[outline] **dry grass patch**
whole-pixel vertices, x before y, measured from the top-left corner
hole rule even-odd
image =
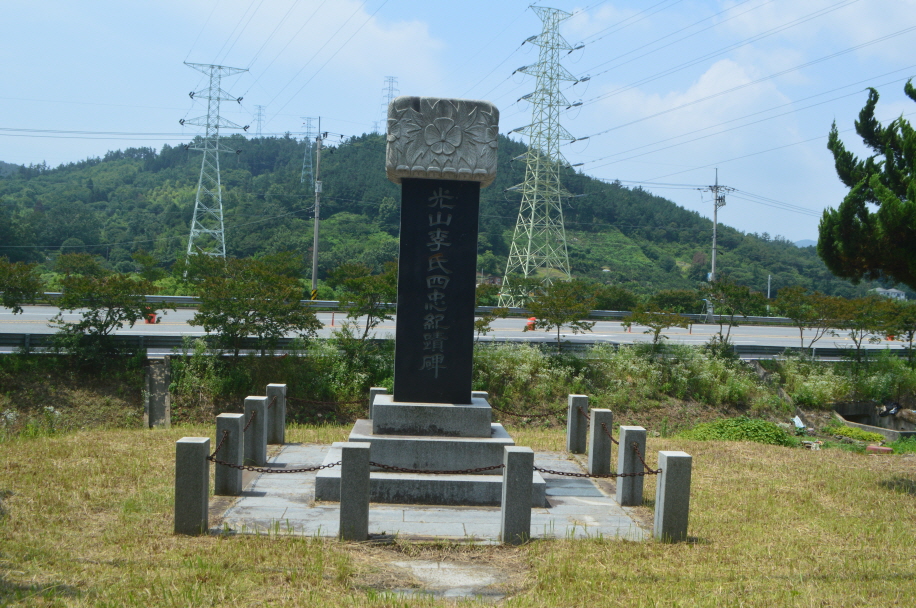
[[[213,425],[157,431],[90,431],[0,444],[0,508],[0,604],[55,606],[409,606],[437,605],[433,599],[376,597],[365,588],[377,581],[384,589],[385,563],[401,555],[403,559],[477,560],[513,572],[508,606],[804,606],[911,605],[916,574],[916,500],[916,458],[867,456],[835,450],[807,451],[742,443],[650,439],[650,465],[659,449],[682,449],[695,456],[690,533],[694,542],[675,545],[609,540],[535,542],[519,549],[400,543],[384,547],[322,539],[277,536],[181,537],[171,535],[175,440],[183,436],[213,436]],[[331,441],[346,437],[349,426],[290,428],[290,441]],[[557,449],[563,444],[563,431],[518,430],[516,439],[537,449]],[[654,499],[654,484],[648,480],[647,501]]]

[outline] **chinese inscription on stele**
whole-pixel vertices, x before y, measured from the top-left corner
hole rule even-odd
[[[389,106],[388,177],[402,185],[395,370],[393,400],[399,402],[467,404],[471,401],[477,242],[480,186],[495,177],[496,108],[486,102],[400,97]],[[400,170],[396,180],[392,173],[393,169]]]

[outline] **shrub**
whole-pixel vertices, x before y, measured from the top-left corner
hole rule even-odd
[[[824,429],[831,434],[850,438],[858,441],[871,442],[879,442],[884,441],[885,437],[879,433],[869,432],[856,427],[850,427],[841,424],[837,424]]]
[[[757,419],[743,417],[729,418],[700,424],[692,429],[681,432],[679,436],[687,439],[704,440],[748,441],[771,445],[793,447],[798,445],[798,440],[773,423]]]
[[[852,389],[852,383],[846,375],[839,373],[832,365],[815,361],[809,358],[794,356],[789,356],[782,362],[781,373],[785,383],[785,388],[797,405],[818,409],[829,409],[832,404],[847,397]]]
[[[916,437],[909,437],[907,438],[903,438],[888,444],[894,451],[895,454],[916,453]]]

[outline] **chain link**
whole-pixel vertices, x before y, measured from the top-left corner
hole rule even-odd
[[[253,422],[257,416],[258,411],[254,408],[251,413],[251,415],[242,432],[246,432]]]
[[[207,459],[217,464],[237,469],[251,471],[261,473],[279,474],[300,473],[311,472],[335,467],[341,465],[340,461],[330,464],[304,468],[286,469],[277,469],[247,465],[240,465],[216,459],[211,456]]]
[[[607,427],[607,423],[601,423],[602,428],[604,432],[608,437],[613,444],[618,445],[620,445],[618,441],[614,439],[611,433]]]
[[[521,414],[504,410],[503,410],[492,405],[490,407],[494,410],[504,414],[521,418],[533,418],[537,419],[544,418],[557,417],[557,413],[551,412],[543,414]]]
[[[387,470],[404,473],[423,474],[468,474],[484,472],[504,468],[503,464],[485,467],[481,467],[472,469],[454,470],[428,470],[412,469],[383,464],[370,461],[370,465]]]
[[[591,421],[590,415],[580,406],[577,406],[579,411],[586,419],[586,420]]]
[[[640,452],[639,447],[637,442],[634,442],[631,444],[633,449],[640,461],[646,469],[646,474],[660,474],[662,471],[662,469],[653,470],[648,466]]]
[[[277,401],[277,396],[275,395],[274,395],[268,405],[267,408],[268,409],[273,408]]]
[[[316,405],[354,405],[366,403],[366,400],[361,399],[352,401],[323,401],[311,400],[299,398],[287,397],[287,400]]]
[[[541,468],[534,465],[533,469],[538,472],[552,474],[562,476],[580,478],[614,478],[635,477],[639,477],[661,473],[661,471],[656,471],[632,473],[618,473],[600,474],[578,473],[559,471]]]
[[[211,455],[206,458],[209,460],[213,460],[215,456],[220,450],[227,439],[228,439],[230,432],[229,430],[224,430],[222,438],[214,451]]]

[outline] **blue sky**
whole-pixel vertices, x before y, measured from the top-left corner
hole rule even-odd
[[[204,87],[202,77],[182,62],[214,63],[250,69],[222,84],[244,101],[223,106],[226,118],[255,128],[256,105],[264,106],[264,134],[302,133],[302,116],[322,117],[322,129],[348,136],[372,131],[381,118],[385,77],[396,76],[400,94],[488,99],[498,106],[502,133],[529,123],[531,107],[518,99],[533,88],[533,78],[512,71],[537,60],[537,47],[521,42],[540,31],[540,21],[525,1],[338,0],[56,1],[3,3],[4,33],[0,40],[0,160],[17,163],[67,163],[125,147],[174,145],[192,138],[198,131],[177,121],[206,113],[202,102],[189,99],[188,92]],[[736,188],[719,214],[720,221],[745,231],[777,233],[793,240],[816,238],[819,213],[845,195],[824,144],[834,119],[849,147],[862,151],[850,129],[872,85],[882,93],[878,116],[889,120],[916,110],[901,92],[906,78],[916,75],[916,0],[636,0],[576,3],[560,0],[541,4],[573,13],[560,29],[567,42],[585,47],[566,56],[564,66],[577,76],[592,76],[588,82],[565,86],[568,99],[584,103],[563,113],[562,124],[581,140],[563,147],[566,158],[588,175],[642,187],[711,216],[711,195],[696,188],[713,183],[718,166],[720,183]]]

